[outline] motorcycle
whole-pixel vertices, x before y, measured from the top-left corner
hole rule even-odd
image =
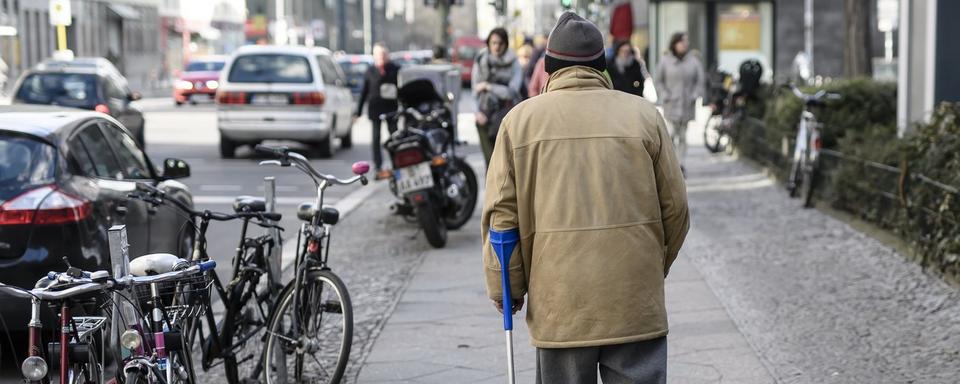
[[[429,78],[412,79],[397,89],[398,111],[380,116],[381,120],[395,119],[399,130],[391,134],[385,146],[394,169],[382,171],[379,177],[389,179],[391,191],[401,200],[390,207],[393,212],[418,222],[431,246],[438,248],[445,247],[447,240],[447,230],[459,229],[467,223],[472,216],[478,197],[478,184],[476,174],[463,158],[456,153],[456,146],[464,144],[456,139],[456,115],[452,106],[454,97],[443,98]]]

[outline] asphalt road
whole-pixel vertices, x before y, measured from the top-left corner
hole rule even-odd
[[[235,159],[221,159],[219,155],[215,105],[209,104],[175,106],[169,98],[139,100],[145,114],[147,153],[155,164],[171,157],[184,160],[191,166],[191,176],[180,181],[187,185],[193,196],[195,208],[232,213],[232,203],[237,195],[263,195],[264,177],[273,176],[276,180],[279,212],[283,214],[284,239],[288,248],[292,248],[300,224],[296,217],[296,208],[302,202],[314,200],[316,192],[313,181],[296,169],[257,165],[264,157],[255,155],[250,148],[240,148]],[[331,187],[326,191],[324,204],[334,205],[348,201],[358,211],[355,216],[346,218],[335,230],[331,263],[347,283],[354,301],[355,315],[354,357],[359,359],[368,350],[374,333],[379,329],[397,296],[428,245],[415,225],[389,213],[388,205],[394,200],[384,186],[371,181],[369,186],[356,185]],[[339,149],[331,159],[310,158],[312,165],[321,172],[343,177],[353,176],[349,167],[356,161],[371,159],[371,131],[369,121],[361,118],[353,128],[353,149]],[[231,272],[229,266],[240,238],[240,222],[211,223],[207,234],[209,255],[221,265],[217,272],[224,278]],[[478,150],[472,119],[473,98],[465,92],[460,110],[460,139],[472,143],[460,153],[475,155]],[[19,382],[19,361],[13,362],[11,356],[0,356],[0,383]],[[223,382],[218,366],[202,376],[206,382]],[[302,150],[308,155],[310,149],[293,142],[267,142]],[[252,227],[254,236],[262,230]],[[360,366],[350,365],[351,373]]]

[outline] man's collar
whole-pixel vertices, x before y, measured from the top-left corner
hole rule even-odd
[[[551,74],[546,85],[546,92],[561,90],[607,89],[612,89],[612,85],[606,75],[599,71],[593,68],[584,66],[572,66],[558,70]]]

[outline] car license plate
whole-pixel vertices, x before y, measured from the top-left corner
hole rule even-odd
[[[206,94],[195,94],[191,96],[191,101],[205,102],[211,100],[210,95]]]
[[[404,194],[415,191],[430,188],[434,186],[434,182],[430,164],[430,162],[424,162],[415,165],[399,169],[395,171],[395,176],[397,188],[400,194]]]
[[[283,94],[254,94],[251,99],[251,104],[258,105],[284,105],[288,104],[288,96]]]

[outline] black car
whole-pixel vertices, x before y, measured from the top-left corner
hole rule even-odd
[[[90,271],[111,270],[106,231],[113,225],[126,224],[131,257],[156,252],[166,252],[187,256],[192,248],[193,233],[184,219],[171,209],[151,209],[145,202],[127,197],[136,189],[136,182],[146,182],[165,190],[170,195],[192,206],[192,198],[185,185],[175,180],[189,175],[189,167],[182,160],[172,159],[165,160],[163,172],[159,173],[128,131],[117,120],[100,113],[45,106],[12,106],[0,108],[0,282],[23,287],[33,287],[36,281],[50,271],[64,271],[66,266],[62,258],[66,257],[71,265]],[[11,305],[16,299],[4,297],[0,314],[9,330],[24,330],[29,316],[26,303]]]
[[[78,58],[73,60],[63,61],[47,61],[24,73],[18,80],[14,87],[12,104],[42,104],[94,110],[107,114],[115,118],[128,128],[140,145],[144,146],[144,118],[141,109],[131,102],[141,99],[141,95],[129,89],[127,81],[108,60],[101,58]]]

